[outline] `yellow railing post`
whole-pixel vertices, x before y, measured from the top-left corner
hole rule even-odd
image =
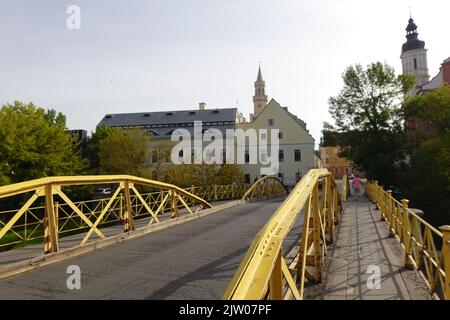
[[[325,201],[326,205],[327,221],[327,227],[326,229],[329,243],[333,243],[334,241],[334,223],[335,219],[334,214],[335,214],[334,209],[335,211],[333,200],[333,192],[331,176],[330,176],[323,180],[326,181],[326,197]]]
[[[120,193],[119,200],[119,221],[123,221],[123,193]]]
[[[57,228],[57,221],[55,215],[55,208],[53,200],[53,187],[52,183],[45,186],[45,229],[44,233],[45,237],[45,253],[50,253],[58,251],[58,241],[56,233]]]
[[[124,224],[124,231],[127,232],[134,230],[134,224],[132,211],[131,198],[130,190],[131,186],[130,182],[128,180],[124,182],[124,197],[125,203]]]
[[[54,209],[55,215],[55,222],[56,220],[55,227],[55,232],[57,243],[59,243],[59,229],[58,231],[59,225],[59,203],[57,202],[54,203],[55,207]]]
[[[443,260],[445,276],[445,288],[443,288],[444,292],[444,296],[446,300],[450,300],[450,225],[445,225],[438,228],[442,231],[443,235],[443,241],[441,255],[443,256]]]
[[[380,208],[380,188],[378,184],[378,181],[374,181],[374,201],[376,205],[376,209],[378,210],[382,210]]]
[[[339,193],[337,188],[333,188],[332,193],[333,191],[333,206],[335,211],[334,214],[334,224],[337,225],[339,221],[339,216],[341,212],[340,209],[341,209],[339,201]],[[342,209],[343,211],[343,207],[342,205]]]
[[[270,279],[269,286],[269,296],[270,300],[282,300],[283,298],[283,292],[282,269],[282,251],[280,250],[277,255]]]
[[[402,240],[404,244],[405,254],[405,267],[409,269],[413,269],[414,268],[414,264],[412,263],[410,259],[411,251],[411,235],[412,233],[410,220],[408,214],[408,208],[409,200],[405,199],[401,199],[402,207],[402,226],[403,224],[402,233]]]
[[[394,229],[394,218],[393,205],[392,190],[387,190],[386,195],[386,200],[387,214],[388,220],[387,218],[389,230],[389,236],[394,236],[393,227]]]
[[[322,260],[321,231],[321,221],[319,205],[319,199],[318,184],[317,182],[313,190],[313,199],[312,197],[313,203],[313,235],[314,243],[315,265],[315,278],[317,282],[321,282],[322,274]]]
[[[170,217],[175,218],[179,216],[178,212],[177,199],[177,195],[175,191],[176,190],[170,190],[169,192],[171,200],[171,204],[172,216]]]

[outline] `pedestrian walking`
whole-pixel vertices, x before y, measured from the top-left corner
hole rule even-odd
[[[361,186],[361,180],[358,174],[355,174],[357,175],[353,178],[352,185],[356,198],[360,198],[359,197]]]

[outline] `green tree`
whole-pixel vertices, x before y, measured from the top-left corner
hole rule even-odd
[[[422,209],[425,213],[428,221],[437,226],[450,223],[450,188],[448,172],[450,165],[448,157],[446,162],[443,162],[441,158],[442,153],[450,151],[450,136],[446,136],[446,146],[441,137],[436,137],[430,138],[424,141],[416,148],[411,156],[410,164],[408,168],[404,185],[404,197],[408,198],[411,202],[410,206]]]
[[[411,200],[413,206],[421,208],[435,225],[448,224],[449,220],[450,204],[450,86],[444,86],[425,93],[420,96],[409,98],[404,105],[405,114],[406,118],[415,117],[423,120],[422,124],[430,126],[425,131],[422,127],[415,133],[416,138],[410,152],[411,161],[404,179],[405,196]]]
[[[83,168],[83,163],[77,152],[77,147],[71,137],[66,131],[65,116],[53,110],[46,110],[37,107],[31,103],[25,104],[17,101],[12,104],[5,104],[0,111],[0,184],[7,184],[19,182],[47,176],[68,175],[79,174]]]
[[[111,129],[110,134],[105,138],[100,140],[99,145],[99,170],[100,174],[127,174],[142,177],[150,178],[149,170],[150,154],[151,156],[150,145],[150,138],[147,133],[139,129]]]
[[[368,65],[365,69],[359,64],[347,68],[342,76],[344,85],[339,95],[329,99],[329,111],[336,123],[335,129],[339,134],[339,139],[342,149],[341,155],[351,160],[357,168],[365,171],[369,179],[375,179],[386,185],[395,185],[398,181],[397,173],[404,164],[406,138],[402,123],[403,118],[402,105],[404,94],[414,86],[414,78],[410,75],[395,75],[394,69],[388,65],[378,62]]]
[[[443,136],[450,130],[450,86],[442,86],[427,92],[422,95],[409,98],[405,103],[403,108],[404,110],[405,118],[416,117],[426,120],[430,127],[434,128],[437,132],[438,135]],[[422,138],[426,139],[428,138],[427,134]]]
[[[210,164],[190,164],[188,165],[173,165],[169,166],[164,169],[165,177],[165,181],[181,187],[217,185],[222,185],[239,184],[243,182],[244,175],[242,170],[239,166],[232,164],[224,164],[220,165]]]
[[[108,137],[112,134],[113,130],[110,126],[99,126],[89,139],[83,157],[87,159],[88,165],[88,171],[92,174],[99,174],[100,161],[99,157],[100,151],[100,142]]]

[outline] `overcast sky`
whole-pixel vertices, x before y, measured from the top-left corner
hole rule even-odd
[[[434,76],[443,60],[450,56],[450,41],[448,25],[450,0],[376,0],[228,0],[224,1],[208,0],[77,0],[0,0],[0,105],[15,101],[32,102],[41,107],[52,108],[67,114],[69,129],[84,129],[92,131],[106,113],[116,113],[188,109],[196,108],[199,101],[206,101],[209,108],[238,106],[247,118],[252,109],[253,84],[257,75],[258,62],[261,61],[267,94],[304,120],[318,144],[323,121],[330,121],[327,99],[338,93],[342,85],[341,74],[348,65],[356,63],[386,62],[394,66],[397,72],[401,73],[400,50],[405,38],[410,6],[422,40],[426,41],[430,74]],[[67,30],[66,23],[68,16],[66,10],[69,5],[78,5],[81,9],[81,30]]]

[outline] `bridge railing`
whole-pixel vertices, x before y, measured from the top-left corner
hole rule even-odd
[[[208,201],[221,201],[226,200],[237,199],[241,198],[244,194],[252,185],[246,184],[233,184],[231,185],[221,185],[199,186],[193,186],[185,189],[188,191]]]
[[[250,300],[265,299],[304,299],[305,282],[321,282],[324,259],[327,252],[327,244],[332,243],[334,239],[334,229],[342,209],[341,198],[339,194],[338,187],[329,171],[325,169],[311,169],[295,187],[254,239],[224,295],[224,299]],[[286,256],[283,250],[283,241],[288,235],[294,224],[301,215],[303,212],[303,218],[301,234],[294,235],[299,239],[299,245],[295,252],[291,252]]]
[[[375,181],[371,181],[366,184],[366,192],[368,196],[377,206],[380,211],[383,218],[388,224],[390,235],[395,237],[401,244],[405,251],[405,266],[409,268],[417,270],[422,276],[433,293],[442,298],[446,299],[450,299],[450,226],[443,226],[437,229],[415,213],[408,206],[409,201],[405,199],[399,201],[394,198],[391,190],[385,190]]]
[[[274,176],[264,176],[253,183],[253,185],[243,194],[242,199],[244,201],[249,201],[257,199],[259,200],[284,195],[289,193],[288,189],[281,180]]]
[[[147,218],[146,225],[160,222],[161,213],[170,212],[172,217],[177,217],[181,213],[191,214],[196,211],[212,206],[200,196],[171,184],[131,176],[119,175],[111,176],[51,177],[0,187],[0,199],[23,195],[26,200],[20,209],[0,212],[0,249],[4,250],[23,243],[35,242],[42,239],[45,253],[56,252],[59,246],[59,238],[76,233],[86,232],[79,245],[86,244],[94,233],[102,240],[108,236],[102,231],[102,227],[122,223],[124,233],[135,229],[135,220]],[[106,199],[73,202],[63,189],[72,186],[100,185],[109,184],[116,186],[111,196]],[[227,196],[232,192],[237,193],[244,192],[237,188],[225,188],[218,186],[209,189],[205,189],[202,193],[212,199],[219,199]],[[149,188],[158,191],[147,193],[140,193],[139,189]],[[43,205],[32,207],[41,197]]]

